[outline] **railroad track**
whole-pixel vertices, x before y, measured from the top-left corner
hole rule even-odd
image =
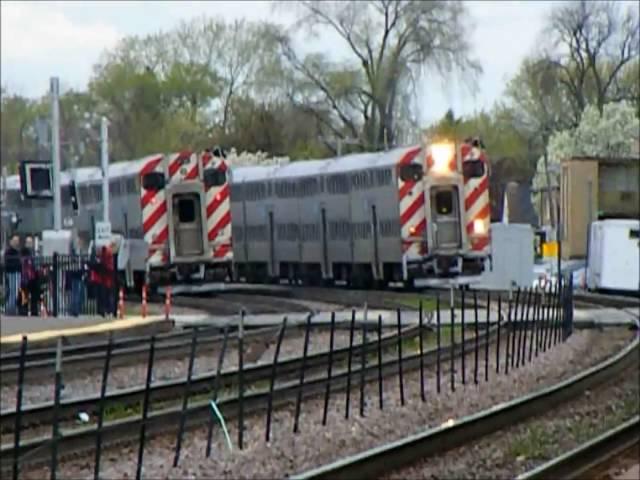
[[[466,417],[448,422],[444,425],[410,436],[398,441],[383,445],[297,475],[293,477],[299,480],[377,478],[386,473],[406,467],[416,462],[436,455],[460,446],[547,411],[550,405],[556,405],[576,397],[586,390],[591,389],[605,382],[615,375],[636,364],[640,347],[640,336],[636,336],[623,350],[611,358],[556,385]],[[555,475],[535,478],[562,478]],[[636,318],[636,326],[640,325]]]
[[[86,397],[61,400],[58,413],[59,419],[73,419],[78,412],[96,413],[98,409],[100,395],[92,395]],[[124,408],[139,404],[145,395],[144,385],[109,392],[104,399],[106,408],[117,404]],[[21,411],[21,424],[26,427],[50,422],[53,417],[53,402],[24,406]],[[155,402],[160,402],[178,398],[183,394],[185,383],[184,379],[155,382],[150,389],[150,394]],[[259,382],[270,378],[272,367],[271,363],[247,365],[243,370],[244,380],[248,382]],[[192,396],[211,390],[216,380],[216,372],[214,371],[192,376],[191,391]],[[290,357],[278,361],[278,377],[299,371],[303,357]],[[239,370],[234,368],[220,372],[219,389],[228,389],[237,384]],[[326,351],[306,356],[306,368],[326,368],[328,352]],[[4,432],[12,431],[17,413],[15,409],[0,412],[0,426]],[[333,350],[333,360],[339,362],[347,358],[349,347],[344,347]],[[394,333],[383,337],[383,347],[395,347],[399,337]],[[415,326],[404,329],[401,333],[401,339],[414,338],[418,333],[419,327]],[[362,343],[356,343],[351,351],[356,355],[361,351]],[[371,344],[366,346],[367,352],[374,351],[377,344]],[[237,336],[235,340],[230,338],[231,342],[237,343]],[[286,330],[293,332],[294,328]]]
[[[104,366],[108,342],[100,341],[62,347],[62,356],[65,369],[75,375]],[[113,340],[110,364],[115,367],[147,361],[150,339],[149,335]],[[40,348],[27,351],[24,361],[24,385],[51,378],[55,372],[56,348]],[[191,329],[181,331],[177,331],[156,335],[155,359],[178,358],[188,355],[191,342]],[[20,365],[20,352],[13,352],[0,355],[0,376],[2,385],[16,384]],[[224,337],[218,327],[200,328],[198,336],[198,348],[206,350],[221,343]],[[250,346],[272,337],[278,330],[278,326],[247,330],[245,336]],[[289,337],[300,330],[293,328],[286,333]],[[230,334],[230,339],[237,337],[237,332]]]
[[[306,358],[309,374],[305,374],[304,384],[301,386],[298,380],[287,381],[276,386],[272,398],[274,407],[287,403],[296,397],[301,388],[303,398],[312,397],[324,391],[329,380],[326,374],[328,352],[323,352]],[[263,385],[270,377],[273,366],[269,364],[245,369],[246,391],[243,397],[244,412],[248,414],[265,408],[269,400],[269,390]],[[59,455],[63,456],[93,450],[97,427],[92,425],[79,428],[63,429],[57,445]],[[104,422],[102,432],[103,444],[115,444],[137,438],[142,418],[138,416]],[[49,461],[51,453],[51,435],[27,439],[21,442],[17,453],[20,458],[21,468]],[[364,375],[365,382],[377,379],[380,371],[384,377],[396,375],[398,370],[398,359],[395,351],[391,359],[386,351],[381,367],[375,363],[362,368],[354,364],[351,370],[351,388],[356,387]],[[175,404],[165,408],[151,411],[146,422],[146,431],[151,435],[173,430],[181,414],[180,406]],[[237,370],[224,373],[231,385],[230,394],[219,399],[217,404],[226,419],[233,418],[237,415],[239,399],[236,384],[232,384],[237,375]],[[202,426],[202,421],[210,416],[209,398],[205,400],[190,402],[186,414],[187,427]],[[298,357],[278,361],[278,380],[288,372],[298,375],[302,359]],[[348,372],[346,368],[335,369],[331,378],[331,389],[333,393],[346,389]],[[0,454],[3,470],[9,469],[15,452],[13,445],[3,445]],[[420,353],[403,357],[402,364],[406,372],[420,367]],[[424,367],[434,366],[439,355],[435,349],[425,350],[422,361]],[[166,382],[173,384],[164,386],[167,395],[182,395],[185,387],[184,382]],[[478,339],[479,346],[484,348],[485,342],[495,339],[496,329],[491,328],[488,337],[482,334]],[[340,366],[339,359],[346,360],[347,348],[333,351],[333,361]],[[443,345],[438,358],[443,362],[450,358],[451,350],[450,345]],[[190,395],[194,395],[197,382],[209,383],[216,378],[210,375],[206,378],[192,379],[192,389]],[[387,348],[395,346],[398,340],[395,334],[382,339]],[[375,353],[378,340],[367,342],[365,347],[367,352]],[[415,336],[418,332],[417,327],[411,327],[402,332],[405,337]],[[469,353],[475,342],[475,337],[465,339],[465,348]],[[354,358],[358,358],[358,353],[363,348],[360,343],[353,351]],[[66,403],[67,412],[75,411],[79,404],[72,407]],[[50,413],[41,412],[40,421],[50,417]],[[8,427],[15,418],[7,416],[5,421]],[[139,400],[143,392],[138,391],[133,395]],[[457,342],[455,353],[462,347]],[[158,391],[154,386],[154,400]],[[34,412],[31,419],[38,418]],[[5,425],[4,414],[1,423]]]
[[[538,480],[554,478],[570,479],[591,478],[606,478],[604,474],[611,463],[620,457],[628,457],[637,463],[640,450],[640,416],[636,415],[635,417],[570,451],[543,464],[536,468],[517,477],[517,480]]]

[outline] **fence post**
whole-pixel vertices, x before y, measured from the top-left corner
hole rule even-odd
[[[526,343],[527,338],[527,334],[528,320],[531,302],[532,290],[531,288],[527,288],[526,290],[527,299],[526,308],[524,307],[524,303],[523,301],[522,315],[521,326],[518,339],[518,347],[516,367],[520,368],[519,367],[525,363]]]
[[[293,432],[296,433],[298,432],[299,423],[299,419],[301,407],[302,395],[304,383],[304,376],[305,372],[308,349],[309,337],[311,326],[311,314],[308,313],[305,328],[305,333],[303,349],[303,354],[301,366],[300,371],[299,384],[297,394],[294,424]]]
[[[441,332],[440,299],[440,293],[436,291],[436,328],[437,326],[436,339],[437,344],[436,353],[436,388],[438,395],[441,391]]]
[[[451,391],[455,393],[455,313],[453,287],[452,285],[450,288],[450,383]]]
[[[333,354],[334,344],[335,322],[335,312],[331,312],[330,339],[328,359],[327,372],[327,382],[325,392],[324,405],[322,421],[322,426],[326,425],[331,382],[332,378],[332,368]]]
[[[27,337],[23,335],[20,350],[19,366],[17,383],[16,402],[16,414],[14,428],[14,445],[13,468],[13,480],[18,480],[19,464],[19,454],[18,454],[20,442],[21,425],[22,407],[25,359],[27,348]]]
[[[243,339],[243,332],[245,311],[244,308],[241,312],[239,321],[238,342],[238,362],[239,366],[238,377],[238,395],[239,399],[238,424],[238,446],[241,451],[243,448],[244,424],[244,407],[243,403],[244,397],[244,362]]]
[[[461,288],[461,371],[462,385],[466,385],[466,360],[465,329],[465,289],[463,285]]]
[[[59,300],[60,293],[59,276],[58,253],[54,251],[52,260],[53,278],[53,303],[53,316],[58,318]]]
[[[378,366],[379,400],[379,406],[382,411],[383,407],[383,387],[382,364],[382,316],[380,313],[378,316],[378,323],[377,328],[378,332],[378,343],[377,347],[378,359]]]
[[[365,380],[366,358],[367,350],[366,346],[367,342],[367,319],[368,310],[367,303],[365,303],[364,308],[362,331],[361,363],[360,384],[360,400],[359,404],[360,408],[360,417],[364,416],[365,400]]]
[[[499,362],[500,358],[501,332],[501,325],[502,313],[501,306],[502,308],[501,302],[502,296],[499,292],[498,297],[498,307],[497,330],[496,354],[496,374],[499,374],[499,368],[500,364]]]
[[[141,424],[139,440],[139,445],[136,475],[136,479],[140,480],[142,472],[144,448],[146,429],[146,421],[147,421],[150,396],[150,389],[152,377],[155,351],[155,335],[152,335],[150,342],[149,353],[145,386]]]
[[[226,324],[224,331],[223,341],[216,368],[216,373],[214,381],[212,394],[214,401],[217,401],[221,373],[229,335],[229,328]],[[206,458],[210,457],[212,441],[213,423],[213,417],[211,414],[208,420],[208,427],[206,451]]]
[[[58,451],[59,427],[59,410],[61,390],[62,362],[62,340],[59,336],[57,342],[56,356],[54,394],[54,404],[52,424],[52,435],[51,458],[50,476],[51,480],[55,480],[56,476],[58,460],[57,449]]]
[[[512,326],[511,348],[510,353],[511,353],[510,360],[510,365],[512,368],[515,366],[516,352],[516,345],[517,347],[516,339],[518,331],[522,326],[518,320],[518,313],[520,305],[519,303],[521,291],[520,287],[517,288],[516,295],[515,306],[514,310]]]
[[[504,373],[507,374],[509,373],[509,362],[510,340],[510,332],[512,325],[512,291],[510,290],[509,292],[508,307],[506,327],[505,326],[506,331],[505,354],[505,364]]]
[[[94,466],[94,479],[99,480],[99,475],[101,455],[102,433],[105,405],[104,399],[106,394],[113,344],[113,330],[110,330],[104,366],[103,369],[98,415],[98,421],[96,433],[95,459]]]
[[[176,443],[176,446],[173,466],[177,467],[180,455],[182,443],[182,437],[184,432],[186,417],[186,411],[188,404],[188,400],[190,392],[191,382],[193,370],[197,340],[198,327],[197,326],[192,329],[192,336],[186,383],[183,390],[183,399],[180,420]]]
[[[286,328],[287,320],[286,315],[283,319],[282,325],[279,331],[272,367],[269,392],[267,414],[265,441],[269,443],[270,433],[272,410],[273,394],[279,353]],[[326,407],[325,409],[325,415],[326,413]]]
[[[477,296],[477,292],[474,288],[473,294],[474,306],[474,331],[475,335],[474,350],[474,384],[477,385],[478,383],[478,370],[479,352],[478,354],[479,346],[479,326]]]
[[[345,413],[345,419],[349,418],[350,399],[351,379],[352,357],[353,342],[355,322],[355,318],[356,314],[355,309],[352,309],[352,314],[350,328],[349,346],[348,353],[347,378],[346,398]]]
[[[489,338],[490,332],[490,306],[491,302],[490,289],[487,292],[487,303],[485,333],[485,354],[484,367],[485,382],[487,382],[489,378],[489,346],[490,342]]]
[[[420,365],[420,387],[421,399],[423,402],[426,401],[425,395],[424,376],[424,356],[423,333],[423,308],[422,299],[419,302],[419,343]]]
[[[402,350],[401,323],[401,313],[399,307],[397,310],[397,335],[398,357],[399,385],[401,404],[403,407],[405,404],[404,388],[403,381],[403,372],[402,357],[403,359]]]

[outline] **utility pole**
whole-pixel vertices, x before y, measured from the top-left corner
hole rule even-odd
[[[342,155],[342,144],[349,145],[361,145],[361,141],[358,139],[350,137],[346,138],[336,137],[329,137],[319,136],[318,139],[327,143],[336,145],[337,153],[338,157]]]
[[[52,129],[52,159],[53,215],[53,226],[55,231],[61,230],[62,226],[61,198],[60,183],[60,136],[59,113],[59,79],[56,77],[51,77],[50,83],[51,101]]]
[[[102,178],[102,194],[103,222],[110,222],[109,215],[109,175],[108,168],[109,170],[108,147],[108,121],[106,117],[102,115],[101,120],[101,156]]]

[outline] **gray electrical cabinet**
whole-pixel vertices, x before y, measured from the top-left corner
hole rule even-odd
[[[507,290],[510,286],[515,287],[531,287],[534,280],[534,235],[533,228],[528,224],[513,224],[493,223],[491,227],[491,249],[492,261],[491,270],[487,269],[478,283],[474,283],[474,288]]]

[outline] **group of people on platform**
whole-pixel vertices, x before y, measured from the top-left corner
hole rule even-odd
[[[3,256],[4,283],[3,302],[5,315],[38,316],[42,314],[41,308],[45,308],[50,316],[53,307],[52,303],[56,302],[58,315],[78,316],[87,312],[85,307],[89,298],[95,299],[96,313],[103,316],[116,315],[116,266],[117,244],[111,243],[86,253],[84,240],[79,237],[72,247],[70,255],[60,255],[55,265],[50,258],[45,259],[34,252],[34,240],[32,236],[26,236],[22,247],[19,235],[12,235]]]

